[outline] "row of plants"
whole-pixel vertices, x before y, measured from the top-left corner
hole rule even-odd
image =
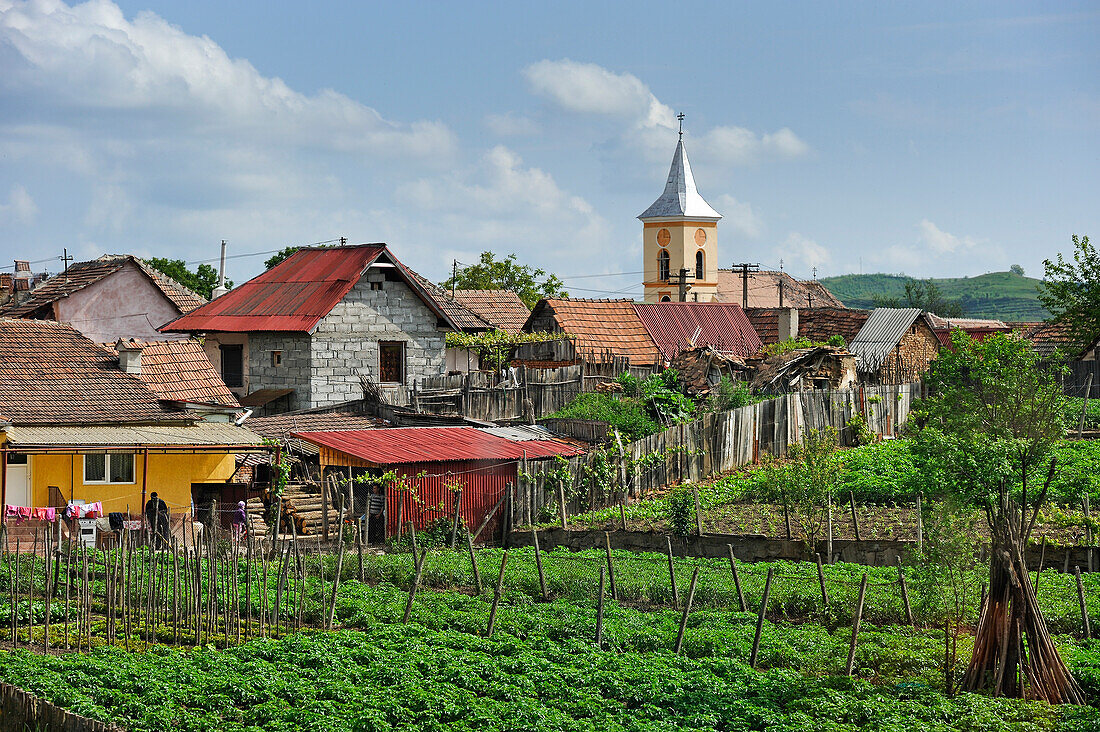
[[[488,600],[455,592],[422,593],[409,625],[401,625],[406,592],[389,584],[371,586],[352,581],[338,611],[355,629],[329,634],[307,632],[221,651],[205,648],[187,651],[158,647],[141,654],[103,647],[91,653],[50,656],[21,651],[0,654],[0,677],[75,711],[137,732],[167,730],[323,729],[346,730],[530,729],[535,730],[672,730],[679,729],[880,730],[1087,730],[1100,723],[1100,711],[1085,707],[1065,707],[968,695],[952,698],[942,693],[942,632],[863,626],[855,663],[858,679],[841,678],[850,630],[764,623],[757,671],[747,667],[755,627],[752,613],[705,611],[691,614],[680,656],[671,654],[680,614],[672,610],[645,613],[610,603],[604,610],[602,647],[595,645],[595,609],[566,602],[534,603],[524,596],[509,596],[498,612],[493,638],[482,637],[490,610]],[[1060,637],[1057,642],[1088,689],[1100,691],[1100,659],[1095,649]]]

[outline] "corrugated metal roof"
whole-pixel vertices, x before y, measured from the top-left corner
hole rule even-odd
[[[698,192],[682,139],[680,139],[676,148],[665,188],[660,197],[644,212],[637,217],[642,220],[654,218],[679,217],[687,217],[719,221],[723,217],[707,203]]]
[[[482,431],[506,439],[514,441],[547,440],[555,439],[555,435],[548,429],[540,425],[515,425],[513,426],[502,426],[482,428]]]
[[[532,459],[551,457],[556,455],[573,456],[584,452],[578,448],[555,440],[512,441],[479,429],[467,427],[408,427],[336,432],[294,432],[294,436],[375,464],[386,465],[467,460],[508,460],[521,459],[525,456]]]
[[[740,306],[734,303],[722,303],[667,302],[663,303],[634,303],[633,307],[642,323],[667,360],[673,358],[681,351],[688,348],[697,328],[700,334],[695,340],[694,346],[710,346],[723,353],[748,356],[757,352],[763,346],[760,338]]]
[[[188,426],[126,425],[92,426],[10,426],[4,431],[12,444],[20,447],[37,446],[131,445],[136,446],[189,445],[262,445],[262,438],[248,429],[226,422],[201,422]]]
[[[858,369],[862,372],[873,372],[878,370],[887,357],[896,347],[906,332],[922,314],[922,310],[918,308],[875,308],[863,326],[849,345],[849,350],[857,357]]]

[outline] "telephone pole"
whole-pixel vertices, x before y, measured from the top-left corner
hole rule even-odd
[[[732,266],[733,270],[741,270],[743,285],[743,298],[742,305],[743,309],[747,309],[748,305],[748,279],[750,271],[754,272],[759,271],[759,264],[743,263],[739,263]]]
[[[681,267],[677,275],[670,278],[670,284],[678,284],[678,302],[687,302],[687,294],[689,287],[689,270],[685,267]]]

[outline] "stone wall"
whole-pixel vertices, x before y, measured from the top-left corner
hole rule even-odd
[[[249,334],[246,372],[249,391],[291,388],[295,390],[286,409],[293,410],[314,407],[311,389],[311,363],[310,338],[307,334],[254,332]],[[274,351],[281,351],[281,363],[273,366],[272,355]]]
[[[386,269],[371,269],[317,326],[312,339],[313,371],[310,388],[312,408],[362,398],[361,374],[379,382],[378,341],[404,341],[406,371],[404,383],[380,385],[392,401],[398,404],[407,404],[407,389],[414,380],[443,373],[445,353],[445,330],[438,325],[437,317],[403,281],[386,279]]]
[[[702,534],[702,536],[672,537],[674,555],[693,557],[729,557],[728,545],[733,545],[736,560],[748,562],[771,561],[816,561],[805,541],[779,539],[753,535]],[[834,540],[833,545],[833,561],[875,566],[895,566],[898,558],[914,551],[916,542],[891,540]],[[540,549],[546,550],[561,547],[571,550],[603,549],[605,545],[604,530],[565,530],[553,528],[539,531]],[[638,552],[652,552],[667,553],[667,535],[662,533],[619,530],[608,532],[612,548]],[[1048,547],[1044,559],[1044,569],[1070,569],[1079,566],[1086,572],[1088,565],[1088,549],[1084,547],[1058,548]],[[531,531],[516,531],[509,536],[510,546],[531,546],[533,542]],[[1027,557],[1030,568],[1036,570],[1040,559],[1040,547],[1033,545],[1028,547]],[[823,560],[827,559],[826,541],[821,541],[818,548]],[[1100,549],[1094,549],[1094,568],[1100,568]]]

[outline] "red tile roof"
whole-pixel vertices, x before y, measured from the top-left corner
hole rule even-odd
[[[828,307],[818,308],[798,308],[798,336],[816,343],[827,342],[832,335],[841,335],[847,344],[854,338],[868,318],[870,311],[854,309]],[[778,330],[779,308],[751,308],[745,312],[764,344],[770,345],[778,342]]]
[[[545,299],[538,303],[529,318],[525,330],[532,331],[537,327],[541,329],[546,320],[553,320],[558,330],[574,337],[577,352],[591,358],[607,353],[628,358],[632,364],[641,366],[650,365],[662,360],[661,352],[634,309],[632,300],[570,299]]]
[[[800,308],[809,307],[844,307],[843,303],[825,288],[823,284],[816,280],[804,281],[797,280],[784,271],[761,271],[749,273],[748,290],[748,308],[779,307],[779,282],[783,281],[783,306]],[[718,299],[723,302],[731,302],[741,304],[743,299],[743,279],[740,270],[718,269]]]
[[[35,289],[28,298],[17,304],[10,304],[0,308],[0,316],[15,317],[25,317],[58,300],[95,283],[131,264],[143,272],[162,293],[174,304],[181,314],[187,313],[204,304],[206,299],[155,269],[142,260],[131,255],[105,255],[95,260],[76,263],[70,266],[67,272],[56,275]]]
[[[370,265],[381,259],[387,264],[392,264],[406,283],[437,316],[456,329],[461,329],[425,290],[416,277],[390,253],[384,243],[350,246],[300,249],[278,265],[198,309],[162,327],[162,332],[310,332],[353,288]]]
[[[672,359],[681,351],[696,346],[710,346],[723,353],[741,356],[749,356],[758,351],[762,345],[760,338],[739,305],[726,303],[665,302],[661,303],[634,303],[633,307],[642,323],[667,360]]]
[[[15,424],[63,425],[175,421],[189,422],[191,418],[163,407],[156,395],[140,378],[119,371],[117,356],[86,338],[69,325],[44,320],[0,319],[0,414]]]
[[[1078,343],[1072,338],[1069,324],[1061,320],[1051,320],[1037,323],[1023,332],[1023,337],[1032,343],[1033,348],[1041,357],[1046,358],[1053,355],[1056,350],[1061,352],[1065,356],[1072,359],[1080,355],[1083,350],[1087,350],[1087,344]]]
[[[492,324],[487,321],[476,312],[451,296],[449,292],[412,270],[408,270],[427,293],[440,308],[445,311],[454,323],[463,331],[486,331],[492,329]]]
[[[454,296],[457,301],[486,321],[501,330],[512,333],[522,332],[530,311],[514,291],[497,289],[495,290],[456,290]]]
[[[366,461],[381,465],[478,460],[504,461],[522,459],[525,455],[530,459],[583,454],[578,447],[555,440],[542,440],[512,441],[472,427],[407,427],[348,431],[293,432],[294,436],[324,447],[336,450]]]
[[[142,347],[140,373],[136,375],[151,389],[163,399],[181,401],[239,406],[238,400],[228,388],[209,360],[201,344],[194,340],[139,341],[132,339],[127,344]],[[115,353],[115,344],[106,344],[106,348]]]

